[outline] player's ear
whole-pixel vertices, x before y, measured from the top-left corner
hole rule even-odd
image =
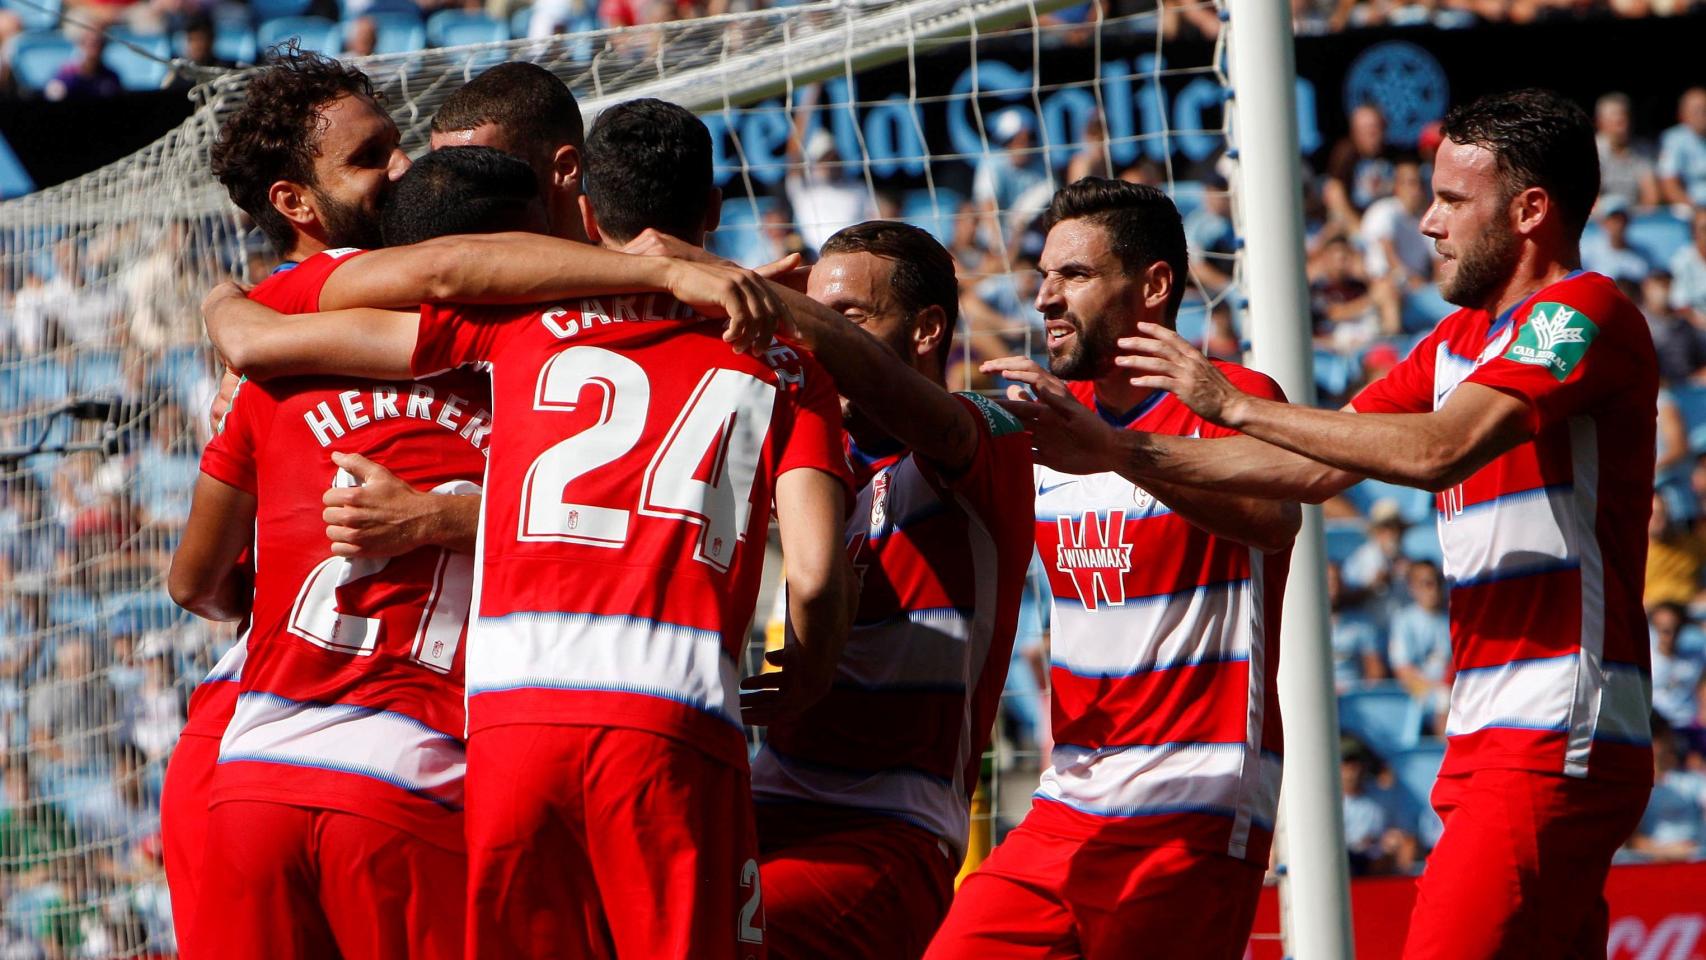
[[[583,192],[577,199],[588,244],[599,245],[601,236],[593,206],[587,196]]]
[[[949,335],[946,314],[940,305],[932,304],[916,312],[913,334],[913,348],[916,355],[929,356],[935,353],[945,337]]]
[[[319,216],[313,206],[310,198],[311,192],[304,185],[290,181],[281,180],[273,183],[268,189],[268,200],[272,207],[291,223],[304,226],[316,222]]]
[[[720,188],[712,186],[708,195],[704,226],[704,231],[707,235],[715,231],[720,223],[720,215],[723,196]]]
[[[1513,222],[1513,228],[1519,235],[1528,235],[1534,232],[1549,215],[1557,213],[1549,195],[1542,187],[1529,187],[1512,198],[1510,214]]]
[[[1176,278],[1170,265],[1165,261],[1155,261],[1145,271],[1142,287],[1143,305],[1150,310],[1164,311],[1174,289],[1174,285],[1181,278]]]
[[[578,148],[571,144],[565,144],[558,147],[551,157],[550,166],[551,185],[553,189],[560,190],[566,186],[571,187],[575,194],[579,194],[582,172],[581,156]]]

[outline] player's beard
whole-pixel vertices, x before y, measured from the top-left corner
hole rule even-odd
[[[1448,302],[1458,306],[1481,307],[1509,279],[1521,255],[1521,239],[1507,224],[1497,221],[1471,243],[1459,249],[1456,255],[1456,268],[1450,279],[1440,282],[1440,295]]]
[[[325,229],[328,245],[338,248],[349,247],[364,249],[375,249],[383,246],[379,215],[358,203],[349,203],[333,197],[314,188],[320,220]]]
[[[1118,336],[1112,324],[1102,321],[1086,323],[1073,313],[1068,312],[1059,318],[1072,325],[1076,329],[1069,346],[1058,354],[1051,348],[1049,363],[1050,372],[1060,379],[1070,381],[1095,379],[1113,369],[1113,362],[1118,353]]]

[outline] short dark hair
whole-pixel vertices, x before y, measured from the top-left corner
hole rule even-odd
[[[1581,107],[1551,90],[1527,89],[1490,95],[1452,109],[1444,119],[1440,133],[1454,143],[1484,147],[1494,155],[1501,184],[1509,197],[1534,186],[1545,190],[1558,208],[1569,237],[1579,239],[1600,190],[1600,169],[1593,122]]]
[[[514,61],[496,65],[462,87],[441,106],[430,124],[434,133],[470,130],[490,122],[508,132],[520,151],[542,155],[565,143],[580,148],[584,142],[583,120],[577,100],[564,82],[545,68],[529,62]]]
[[[233,202],[253,219],[280,255],[290,252],[296,235],[289,221],[273,207],[268,196],[271,184],[283,180],[314,185],[313,162],[318,153],[324,110],[342,96],[352,95],[378,99],[366,74],[335,59],[299,49],[293,43],[276,49],[263,69],[257,72],[247,87],[242,107],[226,120],[210,152],[212,173],[227,190]]]
[[[395,184],[385,207],[381,227],[386,246],[406,245],[446,235],[493,232],[517,228],[523,221],[528,205],[538,197],[537,181],[530,165],[509,154],[491,147],[447,147],[426,154]]]
[[[600,229],[617,241],[627,241],[649,228],[692,242],[701,236],[713,187],[711,138],[705,124],[685,108],[658,99],[646,98],[619,103],[600,114],[588,134],[583,189],[598,219]]]
[[[868,253],[893,263],[890,285],[900,306],[914,314],[930,306],[939,306],[944,313],[945,333],[937,349],[937,359],[945,364],[959,317],[958,286],[953,259],[947,250],[927,231],[901,221],[873,220],[843,228],[826,240],[822,247],[821,256],[857,253]]]
[[[1165,192],[1153,186],[1097,177],[1085,177],[1055,192],[1045,219],[1045,232],[1064,220],[1081,219],[1103,227],[1111,237],[1112,247],[1128,276],[1137,276],[1158,260],[1166,263],[1172,268],[1173,282],[1167,308],[1167,320],[1174,320],[1189,280],[1187,247],[1180,212]]]

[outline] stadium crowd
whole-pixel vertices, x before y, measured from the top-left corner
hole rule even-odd
[[[115,269],[119,249],[59,244],[6,282],[0,312],[0,423],[7,447],[93,437],[92,426],[40,415],[61,398],[119,388],[121,432],[100,450],[0,464],[0,730],[6,747],[0,770],[0,958],[97,957],[171,940],[158,834],[159,779],[192,689],[227,636],[173,610],[155,588],[185,519],[214,386],[194,318],[158,315],[147,307],[185,250],[211,240],[184,229],[153,256]],[[1706,543],[1706,88],[1681,93],[1674,128],[1632,131],[1628,100],[1610,93],[1595,104],[1605,186],[1583,249],[1584,267],[1613,277],[1648,314],[1667,387],[1659,406],[1660,443],[1646,595],[1652,636],[1657,784],[1646,818],[1625,852],[1629,860],[1688,860],[1706,856]],[[1441,748],[1450,644],[1431,495],[1370,481],[1328,505],[1333,650],[1346,739],[1342,774],[1349,855],[1359,872],[1415,872],[1440,829],[1426,801]],[[1322,405],[1338,406],[1390,367],[1448,308],[1432,284],[1434,252],[1417,231],[1436,137],[1425,133],[1415,155],[1392,150],[1376,108],[1355,111],[1348,138],[1325,151],[1307,189],[1309,268]],[[969,173],[970,193],[953,217],[932,223],[960,266],[967,332],[951,386],[989,387],[974,361],[1041,347],[1031,301],[1040,242],[1024,216],[1029,196],[1090,173],[1161,183],[1166,174],[1150,161],[1110,172],[1094,139],[1061,170],[1042,170],[1023,127],[995,129],[998,151]],[[1181,316],[1181,331],[1223,357],[1243,352],[1231,265],[1236,242],[1223,180],[1211,165],[1182,196],[1197,288]],[[792,183],[753,221],[724,231],[714,246],[747,259],[811,249],[837,227],[873,216],[901,216],[902,199],[833,182]],[[1020,757],[1047,755],[1046,693],[1047,603],[1031,602],[1016,646],[1003,736]],[[1377,3],[1298,4],[1300,24],[1321,16],[1327,29],[1457,12],[1488,19],[1530,19],[1582,5],[1489,2],[1397,6]],[[707,12],[694,5],[605,3],[571,13],[614,25]],[[1684,4],[1611,3],[1616,15],[1674,12]],[[833,147],[801,145],[812,163]],[[154,3],[164,18],[190,12]]]

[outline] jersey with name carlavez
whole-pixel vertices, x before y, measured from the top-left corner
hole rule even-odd
[[[955,398],[973,416],[979,435],[978,447],[967,467],[953,475],[906,450],[873,461],[847,527],[847,545],[860,585],[859,605],[831,692],[794,722],[772,728],[754,764],[753,791],[759,802],[800,802],[841,807],[912,823],[948,843],[963,857],[969,828],[969,802],[1006,674],[1032,547],[1032,463],[1030,436],[1007,412],[983,397],[968,393]]]
[[[1437,497],[1438,525],[1450,591],[1453,676],[1444,773],[1506,768],[1642,783],[1651,779],[1649,639],[1642,604],[1647,530],[1653,487],[1657,366],[1649,329],[1639,310],[1603,275],[1577,272],[1540,290],[1502,316],[1466,307],[1446,317],[1393,371],[1355,397],[1353,407],[1362,413],[1415,413],[1442,409],[1462,383],[1481,384],[1524,401],[1533,436]]]
[[[491,450],[467,677],[470,736],[495,726],[516,723],[629,727],[673,737],[733,765],[747,763],[738,705],[739,662],[757,594],[775,481],[794,468],[823,470],[850,487],[834,385],[812,357],[776,341],[760,356],[733,353],[714,324],[665,295],[636,294],[582,299],[533,308],[422,307],[414,369],[419,374],[471,365],[490,372],[499,427]]]
[[[1276,678],[1281,604],[1290,550],[1268,554],[1201,529],[1116,472],[1076,476],[1039,466],[1036,472],[1036,541],[1054,595],[1051,666],[1054,750],[1027,824],[1064,837],[1145,846],[1177,846],[1266,864],[1277,809],[1282,745]],[[1072,395],[1119,427],[1167,435],[1214,438],[1236,434],[1204,421],[1171,394],[1155,393],[1133,410],[1115,416],[1097,407],[1092,382],[1068,383]],[[1284,400],[1273,380],[1242,367],[1216,362],[1235,386],[1258,396]]]
[[[287,262],[281,265],[249,291],[248,298],[286,315],[318,311],[321,291],[327,279],[336,268],[363,251],[346,248],[327,251],[311,257],[299,264]],[[180,735],[222,738],[235,708],[243,664],[246,657],[249,631],[246,621],[234,645],[223,655],[193,692],[188,704],[185,726]]]
[[[478,372],[461,372],[417,382],[311,376],[241,384],[221,432],[203,453],[203,473],[257,497],[255,560],[256,588],[250,640],[236,707],[222,742],[211,801],[261,800],[332,809],[382,820],[442,847],[458,850],[464,767],[463,652],[472,591],[473,556],[426,546],[392,558],[339,558],[329,550],[322,497],[328,488],[357,482],[330,460],[333,452],[358,453],[382,465],[414,488],[447,495],[478,493],[492,424],[488,384]]]

